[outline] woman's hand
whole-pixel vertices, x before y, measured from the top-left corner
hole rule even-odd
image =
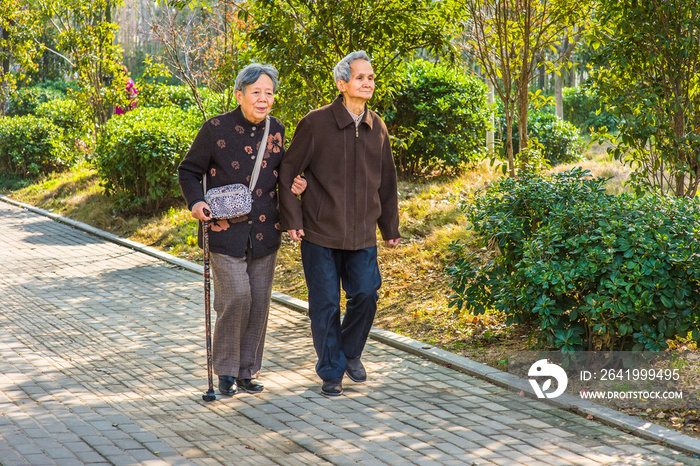
[[[287,231],[293,241],[302,241],[302,237],[304,236],[304,232],[303,228],[298,230],[287,230]]]
[[[307,182],[304,178],[299,175],[295,177],[291,190],[294,195],[298,195],[302,194],[305,190],[307,186]]]
[[[210,209],[207,203],[203,201],[199,201],[192,208],[191,216],[196,219],[203,221],[207,221],[212,220],[211,215]]]

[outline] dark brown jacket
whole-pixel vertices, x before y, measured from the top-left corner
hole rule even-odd
[[[265,123],[253,124],[244,117],[239,106],[231,112],[214,117],[204,123],[186,156],[178,167],[179,183],[190,210],[196,202],[203,200],[202,175],[207,173],[207,189],[238,183],[249,185],[259,146],[263,135]],[[218,253],[243,258],[249,240],[255,258],[275,252],[280,246],[280,232],[277,195],[276,191],[279,165],[284,153],[284,127],[278,119],[271,117],[269,134],[257,184],[252,195],[253,201],[251,214],[234,219],[210,221],[209,250]],[[201,221],[198,242],[202,246]]]
[[[280,168],[280,204],[281,226],[283,230],[304,229],[304,239],[320,246],[336,249],[357,250],[375,246],[377,225],[384,240],[400,238],[396,173],[388,133],[384,123],[377,114],[365,108],[363,119],[357,129],[340,96],[333,103],[310,112],[300,121]],[[301,173],[305,175],[308,185],[300,200],[291,193],[292,180]]]

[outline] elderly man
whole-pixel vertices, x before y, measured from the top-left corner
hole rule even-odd
[[[293,240],[301,241],[302,260],[308,289],[309,311],[313,341],[318,358],[316,372],[323,381],[322,394],[336,396],[342,394],[342,380],[345,373],[355,382],[365,382],[367,375],[360,358],[375,316],[381,279],[377,261],[377,225],[388,247],[396,247],[400,240],[396,173],[386,126],[379,116],[367,108],[366,102],[372,97],[375,86],[373,69],[366,52],[361,51],[348,54],[334,68],[334,77],[340,94],[331,104],[310,112],[299,122],[292,141],[280,167],[280,209],[282,229],[287,230]],[[303,173],[309,185],[300,200],[290,190],[296,176]],[[347,297],[346,311],[341,322],[340,293],[341,283]]]

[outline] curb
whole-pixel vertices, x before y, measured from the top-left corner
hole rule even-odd
[[[489,366],[392,332],[372,327],[369,338],[390,346],[486,381],[511,391],[536,399],[536,395],[527,380]],[[693,455],[700,455],[700,440],[636,417],[624,414],[569,394],[565,394],[553,399],[539,400],[557,407],[586,416],[591,416],[598,421],[646,439],[651,440]],[[203,266],[174,256],[159,250],[118,236],[91,226],[0,195],[0,201],[22,208],[136,251],[141,252],[199,275],[203,275]],[[272,300],[299,312],[308,313],[308,303],[285,294],[273,291]]]

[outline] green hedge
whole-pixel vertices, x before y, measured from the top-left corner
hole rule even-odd
[[[458,258],[448,271],[453,279],[453,305],[479,314],[491,309],[502,311],[509,322],[534,322],[541,328],[540,341],[544,347],[570,350],[662,350],[668,347],[666,340],[691,334],[693,340],[700,341],[700,202],[696,199],[683,199],[654,195],[635,197],[627,194],[616,196],[605,194],[605,179],[590,179],[581,168],[549,177],[525,174],[519,179],[505,178],[484,190],[465,208],[482,245],[490,248],[488,258],[467,253],[467,244],[453,243],[452,248]]]
[[[197,110],[197,105],[188,86],[177,86],[140,81],[137,86],[139,91],[138,98],[138,105],[142,107],[153,107],[157,108],[170,107],[177,107],[182,110],[188,111]],[[226,100],[224,96],[216,93],[206,88],[198,88],[208,118],[218,114],[226,112],[227,108],[222,104]],[[231,99],[229,111],[237,106],[235,99]]]
[[[76,157],[85,155],[89,150],[91,142],[90,134],[91,128],[91,123],[87,114],[83,108],[73,100],[67,99],[57,99],[38,105],[35,111],[36,116],[45,118],[51,121],[57,126],[63,130],[63,140],[67,147],[74,153]]]
[[[393,87],[377,105],[377,110],[382,116],[393,139],[392,146],[397,167],[400,173],[406,176],[412,176],[434,170],[452,169],[479,158],[484,148],[488,117],[485,85],[477,78],[443,65],[418,60],[404,65],[392,82]]]
[[[584,144],[576,127],[569,122],[560,120],[555,114],[545,111],[531,111],[528,115],[528,130],[530,138],[535,138],[543,147],[543,155],[552,165],[560,163],[568,163],[582,160],[584,152]],[[517,119],[513,124],[513,149],[515,155],[519,152],[519,135]],[[500,128],[503,148],[505,147],[506,139],[506,131],[505,118],[500,117]]]
[[[71,164],[70,155],[62,140],[62,130],[46,118],[39,118],[32,115],[9,117],[0,117],[0,170],[15,175],[32,178],[65,168]]]
[[[617,126],[617,119],[602,108],[602,104],[597,94],[592,90],[579,87],[563,89],[563,97],[564,119],[577,127],[583,133],[588,133],[591,129],[596,130],[605,127],[612,132]]]
[[[182,111],[174,107],[162,108],[139,108],[110,119],[98,139],[95,152],[95,164],[106,191],[113,198],[116,208],[121,209],[141,208],[155,211],[171,199],[179,197],[180,193],[177,177],[177,167],[189,148],[201,123],[196,114]]]
[[[140,82],[138,86],[139,94],[138,93],[139,106],[146,107],[161,107],[176,106],[184,110],[196,105],[189,88],[185,86],[174,86],[162,84],[156,84]]]
[[[6,112],[6,116],[23,116],[35,113],[37,107],[42,104],[57,99],[65,98],[65,94],[61,91],[53,88],[48,88],[40,86],[26,88],[20,89],[11,94],[7,104]]]

